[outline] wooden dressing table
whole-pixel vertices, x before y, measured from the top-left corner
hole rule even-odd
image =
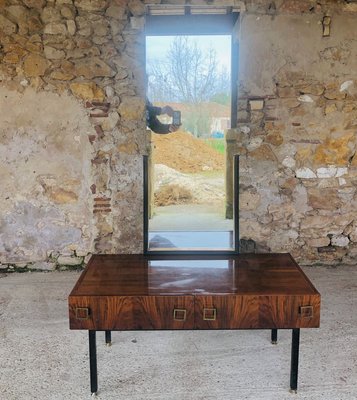
[[[96,393],[98,389],[97,378],[96,331],[106,331],[106,343],[111,343],[111,330],[172,330],[241,329],[272,329],[272,342],[277,343],[277,329],[292,329],[292,343],[290,385],[292,391],[297,391],[299,344],[300,328],[318,328],[320,320],[320,295],[297,264],[289,254],[241,254],[224,256],[220,255],[93,255],[69,296],[69,311],[70,329],[81,329],[89,331],[90,376],[91,392]]]

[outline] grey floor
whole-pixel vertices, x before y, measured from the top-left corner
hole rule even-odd
[[[223,206],[221,210],[214,205],[211,206],[207,204],[185,204],[181,205],[173,205],[162,207],[154,207],[154,215],[149,222],[149,231],[206,231],[210,232],[219,231],[228,231],[233,230],[234,223],[232,219],[225,219]]]
[[[291,331],[279,331],[279,342],[277,346],[271,345],[269,331],[123,332],[113,332],[113,347],[104,346],[104,333],[98,333],[99,399],[134,400],[232,400],[248,399],[257,400],[303,400],[357,400],[357,267],[341,267],[334,269],[322,267],[304,269],[322,295],[321,329],[301,330],[299,389],[298,395],[288,393],[289,379]],[[74,272],[53,272],[0,275],[0,400],[56,399],[61,400],[90,399],[87,331],[69,331],[67,313],[67,296],[80,274]]]

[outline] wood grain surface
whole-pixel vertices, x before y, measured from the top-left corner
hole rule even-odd
[[[192,255],[188,256],[94,255],[69,296],[70,329],[110,330],[167,329],[241,329],[306,328],[318,327],[320,318],[320,295],[300,268],[289,254],[246,254],[223,257],[211,255],[207,256]],[[174,309],[181,310],[176,316],[185,320],[177,320],[174,316]]]
[[[69,307],[70,319],[70,329],[77,329],[100,330],[139,330],[184,329],[192,329],[194,325],[194,296],[87,296],[71,298]],[[76,318],[76,308],[89,308],[89,314],[88,319],[80,319]],[[174,320],[174,309],[179,310],[186,310],[186,318],[183,320]]]

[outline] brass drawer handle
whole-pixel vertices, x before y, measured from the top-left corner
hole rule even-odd
[[[299,316],[303,318],[312,318],[313,316],[313,306],[300,306],[299,309]]]
[[[82,320],[86,320],[90,318],[89,317],[90,313],[89,308],[82,307],[78,307],[77,309],[76,307],[76,319]]]
[[[203,320],[208,321],[215,321],[217,316],[217,312],[216,308],[204,308],[203,311]]]
[[[186,319],[186,309],[174,309],[173,314],[173,319],[176,321],[185,321]]]

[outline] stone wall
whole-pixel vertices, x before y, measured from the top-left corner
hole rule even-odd
[[[138,0],[23,0],[0,0],[0,166],[1,183],[0,208],[0,261],[3,265],[12,264],[25,265],[36,262],[36,267],[51,269],[59,265],[82,264],[84,257],[91,252],[142,252],[142,157],[147,151],[147,138],[144,117],[145,100],[143,15],[145,11],[144,4]]]
[[[240,79],[238,125],[236,132],[236,151],[241,154],[241,184],[240,193],[241,237],[254,240],[263,250],[291,252],[302,263],[324,263],[353,262],[357,252],[357,196],[356,192],[357,172],[356,138],[357,128],[357,6],[343,2],[282,1],[274,3],[276,7],[268,8],[264,2],[250,6],[242,16],[240,35]]]
[[[148,144],[144,116],[145,101],[144,44],[145,3],[139,0],[0,0],[0,171],[1,183],[0,206],[0,264],[38,265],[44,269],[67,264],[82,264],[85,256],[92,252],[142,252],[143,193],[142,188],[142,155],[147,154]],[[238,127],[232,134],[237,152],[241,155],[241,237],[255,241],[260,248],[273,251],[290,251],[304,263],[351,261],[356,253],[357,229],[355,184],[357,180],[356,170],[357,62],[357,6],[341,1],[280,0],[276,1],[253,0],[237,1],[216,0],[208,4],[239,6],[242,12],[239,32],[240,50],[240,69]],[[191,4],[205,4],[207,1],[195,0]]]

